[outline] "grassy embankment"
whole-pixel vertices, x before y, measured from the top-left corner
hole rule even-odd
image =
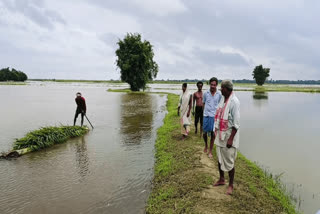
[[[282,185],[278,179],[273,179],[272,175],[265,172],[252,162],[246,159],[243,155],[239,154],[236,164],[235,191],[231,197],[225,195],[226,187],[212,187],[212,183],[218,179],[218,170],[216,166],[217,159],[210,160],[203,154],[202,149],[203,142],[201,138],[192,134],[187,140],[181,141],[180,136],[179,120],[176,108],[178,100],[178,96],[169,94],[167,106],[168,112],[164,120],[164,125],[158,129],[158,134],[156,142],[156,160],[153,183],[153,189],[148,201],[147,209],[147,213],[282,213],[296,213],[290,199],[284,192]],[[206,163],[206,157],[210,161]]]
[[[262,86],[259,86],[255,84],[235,84],[236,89],[234,90],[237,91],[247,91],[266,92],[303,92],[320,93],[320,87],[309,86],[307,87],[300,87],[293,85],[284,85],[266,84]]]
[[[123,83],[122,81],[118,80],[75,80],[59,79],[30,79],[27,81],[36,81],[51,82],[55,82],[72,83]]]
[[[38,130],[27,133],[25,137],[16,140],[13,145],[13,150],[7,154],[3,154],[2,158],[3,157],[9,157],[22,155],[30,152],[40,150],[49,147],[53,146],[55,144],[60,144],[66,141],[71,138],[78,137],[82,136],[87,133],[89,129],[85,125],[84,127],[76,126],[61,126],[59,127],[44,127]]]
[[[156,148],[156,161],[154,169],[153,187],[148,202],[146,209],[146,213],[236,213],[296,213],[295,209],[289,197],[285,194],[285,190],[278,177],[275,177],[267,173],[252,162],[246,159],[243,155],[239,154],[236,164],[235,191],[231,197],[226,195],[226,186],[218,187],[213,187],[212,183],[218,179],[217,160],[215,156],[212,161],[202,152],[203,146],[202,138],[191,133],[187,140],[181,141],[180,136],[179,118],[177,114],[178,95],[168,94],[167,108],[168,112],[164,119],[164,125],[158,129],[157,133]],[[119,92],[128,92],[128,90],[123,91],[119,90],[109,90]]]
[[[0,82],[0,85],[27,85],[27,83],[25,82],[18,82],[10,81],[6,81],[4,82]]]

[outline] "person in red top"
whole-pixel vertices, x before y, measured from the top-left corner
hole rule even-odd
[[[77,105],[77,107],[74,119],[74,126],[75,126],[78,115],[81,113],[81,127],[83,124],[84,116],[86,113],[86,102],[84,98],[84,96],[83,98],[81,94],[79,91],[76,95],[75,101]]]

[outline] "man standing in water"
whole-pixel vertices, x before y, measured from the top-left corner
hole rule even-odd
[[[190,129],[191,120],[190,115],[191,117],[190,113],[192,106],[192,96],[187,89],[187,83],[183,83],[182,88],[182,93],[180,96],[178,108],[178,114],[180,117],[181,132],[182,136],[182,140],[187,136],[188,136]]]
[[[207,147],[208,134],[210,134],[210,145],[208,157],[212,159],[212,151],[215,137],[214,130],[214,119],[217,107],[222,97],[221,92],[217,91],[218,80],[215,76],[209,80],[210,88],[210,90],[206,91],[203,96],[204,112],[203,126],[203,130],[204,134],[203,135],[205,146],[204,152],[207,153],[207,151],[208,145]]]
[[[83,124],[84,116],[86,113],[86,102],[84,98],[84,96],[83,98],[81,94],[79,91],[76,95],[75,101],[77,105],[77,107],[74,119],[74,126],[75,126],[78,115],[81,113],[81,127]]]
[[[237,156],[237,150],[239,147],[239,139],[240,117],[240,103],[238,99],[233,92],[233,83],[229,80],[224,80],[221,84],[221,91],[223,96],[219,104],[215,117],[215,132],[217,136],[216,141],[216,149],[218,161],[219,173],[220,177],[218,181],[213,186],[219,186],[225,184],[224,172],[228,172],[229,176],[229,185],[227,190],[227,194],[231,195],[233,191],[233,184],[235,172],[234,163]]]
[[[197,84],[198,91],[193,94],[193,111],[195,118],[195,134],[197,134],[198,123],[200,119],[200,136],[202,136],[203,117],[203,94],[202,92],[203,82],[199,81]]]

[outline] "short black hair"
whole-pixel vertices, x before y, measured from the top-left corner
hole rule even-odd
[[[183,83],[182,86],[186,88],[187,88],[187,83]]]
[[[218,79],[216,77],[212,77],[209,81],[209,84],[211,84],[211,82],[216,81],[216,82],[218,86]]]
[[[200,83],[203,87],[203,82],[202,81],[198,81],[196,85],[198,86]]]

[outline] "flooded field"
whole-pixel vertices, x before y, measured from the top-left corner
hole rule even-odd
[[[0,86],[0,96],[2,107],[0,112],[1,122],[0,151],[6,151],[10,149],[15,138],[19,138],[23,136],[29,131],[37,129],[42,126],[65,124],[72,124],[75,110],[74,96],[77,91],[81,91],[87,102],[87,114],[95,129],[82,138],[75,139],[49,149],[29,154],[13,160],[0,160],[0,213],[144,213],[145,202],[150,192],[154,161],[154,144],[156,136],[156,129],[161,125],[165,112],[166,96],[137,94],[107,93],[105,85],[75,84],[46,84],[40,83],[26,86]]]
[[[316,213],[320,208],[320,186],[318,183],[320,179],[320,173],[318,164],[320,160],[318,153],[320,149],[319,139],[320,139],[319,127],[320,111],[320,94],[289,92],[291,93],[278,92],[257,94],[253,92],[249,93],[245,92],[237,92],[241,105],[241,133],[240,150],[248,159],[258,162],[259,165],[276,175],[281,175],[281,180],[287,185],[287,190],[295,196],[297,201],[297,207],[305,213]]]
[[[72,124],[75,109],[74,96],[77,91],[81,91],[86,99],[88,108],[87,115],[96,128],[83,138],[72,140],[65,144],[59,145],[44,151],[33,153],[11,161],[0,161],[0,208],[2,213],[142,213],[149,193],[154,161],[154,144],[157,127],[161,126],[165,111],[166,96],[154,95],[112,93],[106,92],[108,88],[126,88],[126,84],[53,83],[35,82],[25,86],[0,86],[0,98],[2,102],[0,128],[0,151],[6,151],[10,149],[15,138],[20,138],[30,131],[46,125]],[[298,208],[305,213],[314,213],[320,209],[320,187],[318,183],[320,176],[318,164],[320,160],[318,153],[320,146],[319,142],[320,94],[287,92],[273,92],[257,94],[253,92],[236,92],[241,104],[241,127],[240,150],[248,158],[274,174],[282,174],[281,179],[296,198]],[[175,93],[179,94],[181,85],[171,84],[152,84],[148,90]],[[192,86],[190,91],[195,91],[196,87]]]

